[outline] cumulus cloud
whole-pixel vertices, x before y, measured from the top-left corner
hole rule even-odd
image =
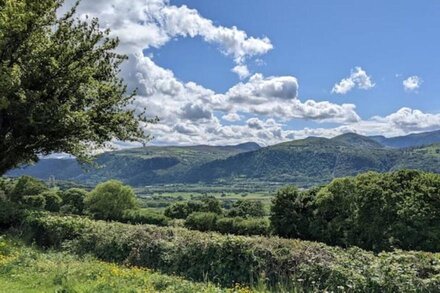
[[[229,113],[227,114],[222,116],[222,120],[223,119],[230,122],[240,121],[241,119],[240,115],[239,115],[236,113]]]
[[[409,77],[403,81],[403,86],[405,90],[405,91],[412,92],[417,91],[417,89],[419,89],[422,83],[423,82],[421,78],[417,76],[411,76]]]
[[[171,5],[168,0],[135,0],[131,1],[115,0],[95,0],[93,1],[82,1],[78,11],[83,16],[98,17],[103,26],[112,30],[112,34],[120,38],[122,48],[127,51],[139,49],[158,48],[164,45],[171,40],[178,37],[200,37],[206,42],[218,45],[222,53],[233,58],[237,65],[233,70],[241,77],[249,75],[245,62],[249,58],[265,54],[274,47],[268,37],[259,38],[248,36],[246,32],[235,27],[216,26],[212,21],[200,15],[197,10],[191,9],[184,5],[180,6]],[[71,6],[77,0],[68,0],[65,7]]]
[[[332,90],[332,93],[345,94],[355,88],[366,90],[373,88],[375,85],[370,76],[360,67],[355,67],[355,69],[351,71],[351,73],[349,77],[342,79],[339,83],[335,84]]]
[[[193,82],[184,82],[178,79],[172,71],[158,66],[148,53],[148,49],[161,47],[171,40],[180,37],[198,37],[207,42],[217,45],[223,54],[232,58],[235,63],[235,72],[245,79],[251,75],[245,63],[251,58],[264,54],[273,48],[269,39],[250,37],[243,31],[235,27],[230,28],[214,25],[212,21],[201,16],[197,11],[184,6],[177,7],[164,0],[135,0],[131,1],[113,0],[82,1],[79,8],[79,14],[99,17],[104,28],[111,28],[113,36],[118,36],[121,41],[120,50],[130,57],[123,65],[121,74],[130,89],[138,89],[133,106],[135,110],[141,112],[147,109],[147,115],[158,116],[161,120],[159,124],[145,126],[145,131],[154,135],[155,139],[153,143],[158,145],[171,144],[189,145],[194,144],[227,144],[254,141],[262,145],[266,145],[311,135],[320,136],[331,136],[350,131],[366,134],[378,134],[388,132],[392,133],[435,128],[440,118],[436,115],[423,113],[417,110],[402,110],[385,117],[377,117],[364,121],[359,117],[353,104],[337,104],[326,101],[302,100],[299,94],[299,81],[293,76],[265,76],[258,73],[254,74],[246,81],[241,81],[221,94]],[[307,128],[299,130],[286,129],[286,123],[292,119],[304,119],[319,122],[334,122],[342,125],[332,128]],[[356,68],[347,80],[351,80],[355,87],[367,89],[375,86],[370,77],[360,68]],[[133,144],[117,142],[118,146],[125,147]],[[242,117],[253,117],[243,122]],[[232,123],[222,124],[225,120]]]
[[[236,66],[231,70],[235,73],[241,78],[239,79],[244,79],[248,77],[250,74],[249,70],[247,66],[242,64],[240,64]]]

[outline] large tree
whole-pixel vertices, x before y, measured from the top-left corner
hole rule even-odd
[[[88,159],[91,149],[100,148],[113,139],[133,141],[144,141],[149,138],[141,129],[141,123],[154,121],[144,118],[142,114],[129,109],[134,95],[128,94],[126,87],[119,76],[119,66],[127,57],[115,52],[119,40],[109,37],[109,32],[101,29],[96,18],[82,21],[75,17],[75,7],[62,17],[57,17],[57,12],[63,4],[64,0],[0,0],[0,175],[13,168],[23,164],[37,161],[39,155],[45,155],[55,152],[65,152],[82,159]]]

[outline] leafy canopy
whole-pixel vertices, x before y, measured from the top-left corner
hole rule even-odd
[[[133,93],[128,95],[126,87],[118,75],[120,65],[127,57],[115,52],[119,40],[109,37],[109,31],[103,31],[100,27],[97,19],[82,21],[75,18],[75,7],[62,17],[57,17],[56,11],[63,5],[64,0],[0,0],[0,175],[21,164],[37,161],[40,154],[44,155],[54,152],[64,152],[77,156],[80,160],[89,159],[90,150],[101,148],[110,140],[144,141],[149,138],[141,129],[141,124],[155,121],[144,117],[143,113],[137,113],[129,108],[133,98]]]
[[[125,210],[133,209],[137,208],[137,203],[135,194],[131,187],[123,185],[121,182],[114,180],[108,181],[98,185],[85,197],[85,208],[87,209],[88,213],[98,219],[109,220],[117,220],[122,218]]]

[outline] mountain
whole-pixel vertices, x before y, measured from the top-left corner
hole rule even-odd
[[[214,182],[220,178],[228,181],[238,178],[251,178],[265,181],[288,182],[303,186],[325,183],[333,178],[353,175],[367,171],[374,171],[383,172],[406,168],[425,170],[440,173],[440,144],[425,147],[402,149],[392,149],[383,147],[372,139],[351,134],[336,137],[332,139],[318,138],[310,138],[280,144],[268,147],[252,152],[239,154],[226,159],[213,161],[191,170],[185,179],[189,182]]]
[[[395,148],[404,148],[421,146],[433,144],[440,143],[440,130],[436,130],[438,131],[427,132],[396,137],[387,138],[383,136],[374,136],[370,137],[370,138],[384,146]]]
[[[159,147],[155,146],[104,153],[95,159],[100,168],[88,168],[88,172],[83,171],[75,160],[46,159],[33,166],[11,171],[8,175],[15,176],[26,174],[45,179],[53,176],[57,179],[73,180],[85,183],[94,183],[114,178],[135,186],[178,183],[216,183],[229,184],[233,182],[249,182],[253,181],[290,183],[305,186],[325,183],[334,178],[352,175],[371,170],[383,172],[406,168],[417,169],[440,173],[440,144],[403,148],[391,147],[385,143],[388,139],[379,142],[377,137],[369,137],[348,133],[330,139],[315,137],[292,141],[262,148],[252,142],[234,146],[177,146]],[[422,141],[415,140],[413,135],[401,139],[411,146]],[[419,135],[415,137],[425,137],[425,141],[435,141],[435,139],[426,139],[434,133]]]
[[[38,178],[47,179],[52,177],[62,180],[72,180],[87,183],[94,183],[113,178],[121,180],[129,184],[136,185],[148,185],[160,183],[167,183],[180,182],[183,175],[191,169],[211,161],[222,159],[244,152],[254,151],[260,148],[258,144],[249,142],[237,145],[225,146],[210,146],[206,145],[190,146],[151,146],[104,153],[98,156],[95,162],[98,167],[88,166],[81,168],[80,164],[74,159],[42,159],[37,164],[13,170],[6,175],[11,176],[30,175]]]

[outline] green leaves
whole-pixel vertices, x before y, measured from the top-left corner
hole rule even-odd
[[[120,65],[127,57],[114,52],[119,40],[108,37],[110,32],[101,30],[97,19],[82,21],[74,18],[75,7],[63,17],[57,19],[56,10],[65,2],[60,0],[45,0],[39,1],[18,0],[14,1],[0,1],[0,85],[2,89],[0,93],[0,158],[0,174],[21,164],[37,160],[37,155],[55,152],[66,152],[85,160],[90,158],[91,151],[104,147],[107,141],[115,139],[145,142],[150,137],[142,131],[140,122],[147,123],[156,121],[136,114],[128,107],[134,96],[126,93],[126,87],[118,76]]]

